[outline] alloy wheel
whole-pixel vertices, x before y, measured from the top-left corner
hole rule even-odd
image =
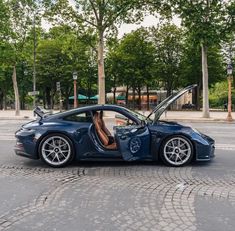
[[[180,137],[174,137],[168,140],[165,144],[163,150],[163,157],[165,161],[166,162],[171,165],[174,166],[181,166],[187,163],[191,160],[193,154],[192,150],[192,146],[189,140],[188,139],[178,136]]]
[[[67,139],[61,136],[48,136],[43,142],[41,146],[41,155],[44,161],[50,165],[53,166],[58,167],[64,165],[71,159],[72,151],[71,145]]]

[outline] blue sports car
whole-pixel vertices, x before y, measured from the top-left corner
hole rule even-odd
[[[163,112],[177,99],[182,95],[197,85],[191,85],[162,101],[147,117],[123,107],[114,105],[98,105],[82,107],[64,112],[50,115],[44,114],[40,108],[35,109],[38,119],[24,125],[17,131],[15,135],[17,139],[15,149],[16,154],[34,159],[41,159],[47,164],[53,167],[61,167],[66,165],[75,159],[77,160],[113,159],[122,159],[126,161],[149,160],[161,160],[166,164],[172,166],[182,166],[188,164],[193,160],[200,161],[209,161],[214,155],[214,140],[207,136],[190,127],[181,125],[174,122],[169,122],[158,120]]]

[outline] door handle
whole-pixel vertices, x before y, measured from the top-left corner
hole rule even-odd
[[[128,137],[126,135],[122,135],[120,138],[122,140],[124,140]]]

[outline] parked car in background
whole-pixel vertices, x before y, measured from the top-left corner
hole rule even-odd
[[[196,105],[191,103],[186,103],[188,104],[183,104],[182,107],[182,109],[187,109],[192,110],[196,109]]]

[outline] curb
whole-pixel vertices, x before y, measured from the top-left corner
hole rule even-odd
[[[197,123],[222,123],[231,124],[235,124],[235,120],[231,122],[230,122],[225,119],[196,119],[198,118],[192,119],[186,119],[168,118],[164,118],[160,120],[162,121],[166,121],[171,122],[171,121],[176,122],[180,122]],[[25,116],[23,117],[19,117],[15,116],[17,117],[0,117],[0,120],[7,120],[24,121],[31,121],[36,119],[34,118]]]
[[[34,118],[26,117],[28,116],[23,117],[19,117],[15,116],[17,117],[0,117],[0,120],[17,120],[15,121],[20,120],[26,120],[24,121],[29,120],[34,120]]]
[[[208,119],[210,120],[202,119],[175,119],[171,118],[173,119],[169,119],[165,118],[167,119],[162,119],[163,122],[164,120],[170,122],[170,121],[179,122],[186,122],[195,123],[193,122],[198,123],[222,123],[231,124],[235,124],[235,120],[230,122],[225,119]]]

